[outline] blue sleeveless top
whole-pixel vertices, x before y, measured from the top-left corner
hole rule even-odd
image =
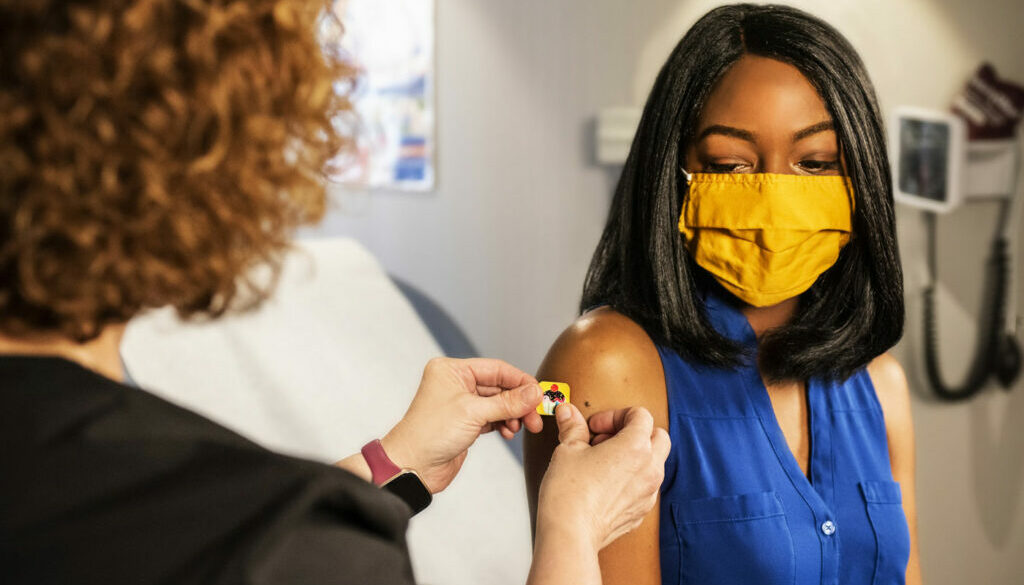
[[[809,478],[804,474],[786,443],[755,361],[729,371],[689,363],[669,348],[659,347],[666,382],[672,447],[661,492],[660,543],[663,585],[690,584],[713,585],[737,584],[788,585],[903,584],[910,550],[909,531],[901,503],[901,489],[892,478],[883,413],[865,367],[842,383],[807,382],[810,449]],[[745,316],[714,290],[703,293],[710,321],[722,335],[756,348],[756,337]]]

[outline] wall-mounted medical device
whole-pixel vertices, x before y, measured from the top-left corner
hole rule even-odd
[[[900,107],[895,109],[889,125],[891,145],[890,150],[893,161],[894,195],[899,202],[930,211],[942,213],[949,212],[960,204],[965,190],[964,173],[966,135],[965,124],[960,118],[951,113],[912,107]]]
[[[896,107],[889,121],[894,193],[898,202],[930,211],[945,213],[972,199],[1010,198],[1014,194],[1020,149],[1016,139],[967,140],[967,123],[958,115],[941,111],[914,107]]]
[[[942,399],[953,401],[965,400],[977,394],[993,376],[1008,390],[1021,373],[1022,358],[1016,330],[1016,319],[1007,313],[1011,262],[1010,239],[1024,194],[1024,167],[1021,163],[1021,146],[1016,137],[1016,126],[1024,112],[1024,88],[997,78],[991,66],[982,65],[955,100],[952,113],[909,107],[895,108],[889,123],[894,196],[898,202],[924,210],[928,237],[928,264],[932,280],[924,288],[924,346],[926,375],[935,394]],[[986,289],[979,343],[966,378],[959,386],[950,386],[943,380],[938,363],[938,332],[935,313],[935,289],[938,278],[936,213],[949,213],[961,205],[978,199],[993,200],[1000,204],[999,222],[986,268]]]
[[[595,159],[598,164],[607,165],[620,165],[624,163],[628,155],[642,115],[642,109],[637,107],[620,106],[606,108],[600,111],[597,116],[595,136]]]

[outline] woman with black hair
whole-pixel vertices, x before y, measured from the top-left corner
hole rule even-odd
[[[584,286],[580,318],[557,339],[540,368],[539,378],[567,381],[584,413],[630,405],[645,405],[673,438],[659,503],[640,527],[602,551],[601,566],[605,584],[702,583],[823,584],[920,582],[916,545],[913,436],[908,388],[901,366],[887,352],[902,336],[904,309],[890,176],[878,105],[863,63],[845,38],[828,24],[793,8],[744,4],[716,8],[700,19],[681,40],[660,72],[648,100]],[[548,433],[526,438],[526,471],[532,507],[556,437]]]

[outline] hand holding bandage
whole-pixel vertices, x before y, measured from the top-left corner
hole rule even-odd
[[[555,415],[559,428],[559,445],[555,450],[541,485],[537,518],[538,540],[546,522],[562,523],[586,531],[597,551],[639,525],[645,515],[655,504],[664,473],[664,464],[670,449],[670,440],[665,430],[654,426],[653,416],[645,409],[638,407],[598,413],[592,416],[589,426],[575,405],[566,404],[556,407]],[[596,435],[592,442],[591,431]]]
[[[508,439],[524,425],[532,432],[540,432],[542,423],[535,409],[541,398],[541,389],[533,377],[500,360],[478,358],[465,360],[437,358],[428,363],[416,395],[404,417],[381,441],[388,456],[400,467],[416,470],[431,494],[439,492],[448,486],[460,469],[470,447],[481,434],[497,429]]]
[[[568,385],[548,382],[543,384],[559,404],[554,410],[560,440],[543,479],[536,528],[536,549],[531,580],[535,585],[568,581],[600,583],[597,551],[639,525],[656,502],[670,446],[667,432],[655,426],[648,410],[638,407],[596,414],[589,427],[578,409],[568,402]],[[484,359],[461,360],[438,358],[429,362],[414,400],[400,423],[380,441],[382,449],[397,467],[414,470],[431,493],[442,491],[457,475],[470,447],[481,434],[498,428],[506,437],[523,427],[538,433],[544,425],[537,409],[542,400],[542,389],[535,379],[503,361]],[[340,461],[341,466],[359,473],[361,456]],[[535,574],[540,566],[546,573]],[[591,444],[591,429],[596,436]]]

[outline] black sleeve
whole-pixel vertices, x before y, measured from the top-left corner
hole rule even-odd
[[[375,585],[410,585],[414,582],[405,547],[355,527],[341,525],[320,513],[314,515],[280,536],[275,545],[251,562],[252,571],[250,576],[252,585],[309,584],[338,585],[344,584]]]
[[[411,510],[400,499],[345,472],[339,470],[314,482],[280,515],[264,542],[255,548],[247,564],[250,568],[246,581],[254,585],[304,584],[343,585],[405,585],[414,583],[405,535]]]
[[[94,585],[129,583],[133,585],[217,585],[268,584],[309,585],[349,583],[402,585],[414,582],[405,536],[411,511],[400,499],[337,467],[273,453],[208,420],[139,390],[124,388],[71,364],[18,361],[5,372],[0,358],[0,417],[0,573],[2,585]]]

